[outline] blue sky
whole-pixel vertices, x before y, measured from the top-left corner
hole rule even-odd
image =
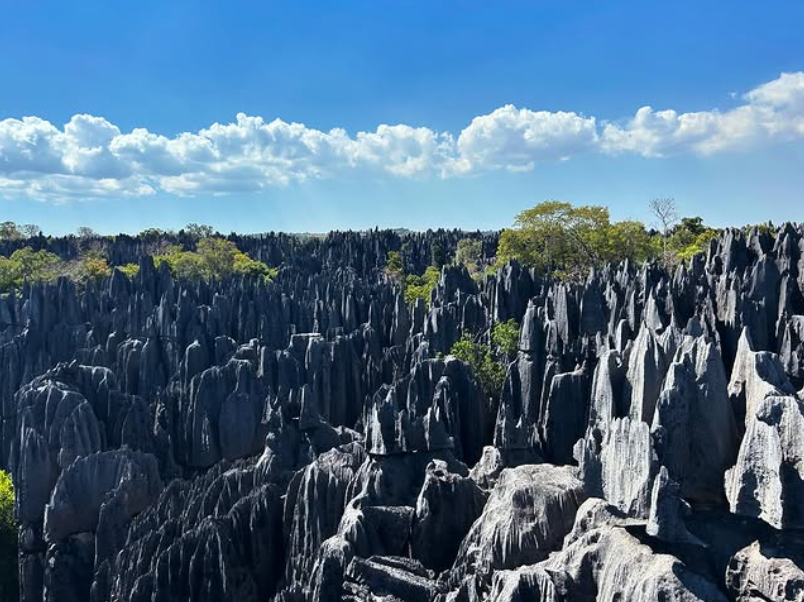
[[[6,2],[0,3],[0,209],[3,219],[40,224],[46,232],[61,233],[85,224],[104,232],[137,231],[147,226],[179,227],[191,221],[209,223],[225,231],[316,231],[374,226],[496,228],[510,224],[516,212],[548,198],[610,206],[614,218],[647,218],[647,202],[654,196],[673,196],[685,214],[697,214],[717,225],[804,218],[804,5],[800,2],[505,2],[440,1],[256,2]]]

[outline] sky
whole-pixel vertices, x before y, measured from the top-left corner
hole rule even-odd
[[[179,228],[190,222],[209,223],[222,232],[315,232],[376,227],[494,229],[509,226],[520,211],[548,199],[609,206],[613,219],[649,219],[649,199],[672,196],[683,215],[699,215],[715,226],[804,219],[804,3],[797,1],[573,1],[374,0],[318,1],[60,1],[0,2],[0,219],[39,225],[46,233],[63,234],[85,225],[103,233],[136,232],[148,227]]]

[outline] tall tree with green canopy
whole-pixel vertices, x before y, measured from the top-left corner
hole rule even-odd
[[[465,266],[471,275],[479,271],[483,255],[483,243],[481,239],[464,238],[458,241],[454,261],[456,264]]]
[[[212,226],[195,223],[191,223],[184,227],[184,231],[192,237],[201,239],[212,236],[213,232]]]
[[[387,254],[385,270],[386,274],[393,279],[401,279],[403,272],[403,263],[401,255],[399,251],[389,251]]]
[[[21,238],[22,234],[19,229],[16,223],[12,221],[5,221],[0,224],[0,240],[17,240]]]
[[[498,248],[498,265],[513,258],[542,272],[553,272],[573,277],[583,276],[592,266],[599,266],[608,261],[619,261],[627,259],[640,263],[653,254],[650,237],[641,222],[629,221],[611,223],[608,209],[601,206],[574,206],[569,203],[557,201],[546,201],[520,213],[516,219],[515,226],[502,232]]]
[[[28,246],[14,251],[9,258],[0,256],[0,293],[7,293],[11,288],[20,289],[25,282],[53,281],[62,273],[64,264],[57,255],[43,250],[35,251]]]
[[[447,262],[447,257],[446,250],[443,244],[440,240],[434,240],[431,245],[431,265],[440,270]]]
[[[718,235],[719,231],[705,225],[701,217],[684,217],[673,229],[668,240],[668,248],[673,262],[686,261],[698,254],[704,252],[710,241]]]

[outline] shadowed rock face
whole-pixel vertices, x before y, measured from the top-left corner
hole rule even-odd
[[[113,262],[141,264],[134,279],[120,272],[80,289],[68,281],[31,285],[0,299],[0,465],[11,469],[18,497],[20,596],[25,602],[388,601],[467,602],[506,601],[797,600],[802,590],[799,531],[804,525],[804,409],[804,227],[787,224],[774,234],[728,230],[711,243],[708,253],[669,273],[656,266],[604,266],[582,283],[556,282],[512,262],[477,283],[462,267],[446,265],[430,299],[407,304],[400,286],[383,271],[388,251],[401,249],[407,273],[423,273],[435,244],[451,255],[464,233],[343,232],[305,240],[291,236],[231,237],[248,254],[280,269],[274,281],[237,277],[220,282],[180,282],[152,264],[140,239],[120,236],[109,247]],[[472,368],[449,353],[465,332],[486,345],[493,324],[513,318],[521,324],[518,346],[500,391],[485,391]],[[63,238],[37,242],[68,259],[75,251]],[[495,256],[497,236],[478,234],[487,258]],[[13,252],[16,242],[1,241],[0,253]]]

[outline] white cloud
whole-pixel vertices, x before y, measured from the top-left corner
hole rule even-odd
[[[612,154],[631,152],[650,157],[657,157],[684,152],[706,155],[728,150],[743,150],[778,141],[789,140],[804,136],[804,72],[782,74],[779,78],[758,87],[742,96],[744,104],[727,111],[713,110],[701,112],[679,113],[673,110],[654,111],[651,107],[642,107],[624,124],[605,124],[601,138],[601,150]]]
[[[685,152],[701,155],[750,149],[765,144],[804,137],[804,72],[786,73],[740,96],[741,104],[731,109],[680,113],[671,109],[640,108],[631,119],[611,122],[571,112],[534,111],[507,105],[473,119],[458,135],[405,125],[380,125],[374,131],[351,134],[337,127],[327,132],[276,119],[267,123],[262,117],[238,114],[232,123],[216,123],[197,132],[168,137],[140,128],[125,133],[104,118],[77,114],[61,128],[35,116],[0,121],[0,195],[64,200],[78,198],[149,195],[160,191],[181,195],[246,193],[312,179],[335,178],[353,174],[398,178],[456,177],[499,170],[529,171],[541,163],[565,160],[582,153],[635,154],[653,158]]]
[[[457,146],[460,171],[480,171],[500,169],[520,171],[533,169],[534,162],[561,159],[593,148],[598,140],[594,117],[587,118],[571,112],[536,112],[526,109],[518,109],[512,105],[506,105],[487,115],[475,117],[459,136]]]

